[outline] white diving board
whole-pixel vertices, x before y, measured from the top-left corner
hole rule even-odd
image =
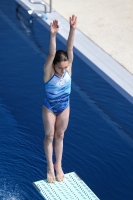
[[[42,180],[34,182],[32,183],[45,200],[100,200],[92,191],[84,182],[83,180],[79,178],[79,176],[74,172],[72,172],[70,173],[65,174],[65,177],[63,181],[61,182],[55,181],[55,183],[48,183],[47,180]]]

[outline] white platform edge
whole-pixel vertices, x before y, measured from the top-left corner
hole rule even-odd
[[[88,38],[81,32],[78,30],[76,30],[74,46],[74,53],[80,57],[84,62],[96,72],[105,80],[111,85],[126,98],[129,102],[133,104],[133,75],[129,72],[111,57],[100,48]],[[59,34],[57,36],[62,42],[66,44],[66,41],[68,37],[69,25],[68,21],[66,20],[56,12],[52,9],[52,13],[47,13],[48,20],[38,19],[43,26],[45,26],[45,28],[49,29],[49,25],[54,19],[58,19],[60,26]],[[16,0],[16,3],[17,2],[27,10],[31,9],[36,10],[42,10],[43,12],[43,7],[40,5],[35,4],[31,4],[28,0]],[[48,8],[49,10],[49,6],[46,4]]]

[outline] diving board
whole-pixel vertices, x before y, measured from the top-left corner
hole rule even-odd
[[[42,180],[34,182],[32,183],[45,200],[100,200],[93,192],[75,172],[72,172],[70,173],[65,174],[65,177],[63,181],[61,182],[56,181],[55,183],[48,183],[47,180]]]

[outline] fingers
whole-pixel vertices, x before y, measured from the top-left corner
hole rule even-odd
[[[69,21],[70,25],[74,27],[75,29],[77,21],[77,16],[73,14],[73,15],[69,17]],[[56,30],[56,33],[59,29],[59,27],[58,20],[52,20],[54,21],[50,23],[50,26],[51,30]],[[57,31],[57,29],[58,29],[58,30]]]
[[[73,16],[69,17],[69,21],[73,21],[76,22],[77,20],[77,16],[75,15],[71,15]]]
[[[56,28],[59,28],[58,21],[59,20],[52,20],[54,21],[50,23],[50,26],[52,26]]]

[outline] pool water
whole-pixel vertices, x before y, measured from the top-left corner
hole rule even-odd
[[[1,154],[0,171],[0,199],[3,200],[39,200],[43,199],[34,188],[32,182],[46,178],[46,161],[43,149],[43,144],[44,134],[41,114],[42,104],[45,97],[43,78],[43,66],[48,52],[49,34],[48,30],[44,27],[36,20],[31,19],[27,12],[21,7],[16,4],[14,0],[8,1],[0,0],[0,25],[1,29],[0,34],[0,126],[0,150]],[[63,169],[65,173],[75,171],[101,200],[133,200],[133,105],[130,103],[87,65],[86,65],[82,59],[75,54],[74,56],[72,80],[72,88],[70,104],[71,108],[69,124],[67,131],[65,131],[63,161]],[[65,49],[65,45],[57,38],[57,49]]]

